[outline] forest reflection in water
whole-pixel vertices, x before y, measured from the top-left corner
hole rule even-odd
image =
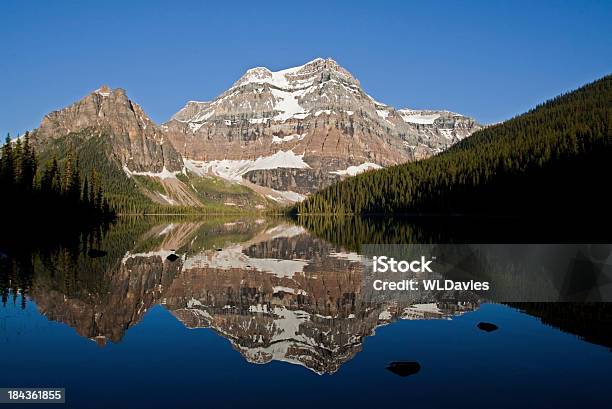
[[[167,220],[155,218],[122,219],[106,231],[97,231],[67,245],[41,251],[5,252],[1,256],[2,303],[35,303],[40,313],[50,320],[62,322],[101,345],[121,342],[126,331],[138,324],[153,306],[162,305],[187,328],[209,328],[230,341],[233,347],[250,363],[281,361],[302,365],[319,374],[333,373],[362,350],[364,339],[374,334],[377,327],[401,320],[448,319],[478,309],[482,299],[468,292],[455,292],[453,296],[436,299],[435,294],[400,301],[379,299],[363,289],[364,273],[359,243],[429,241],[438,240],[441,236],[427,235],[427,229],[409,224],[381,224],[356,221],[333,224],[314,220],[304,227],[287,220],[273,219],[239,219],[219,218]],[[587,341],[612,347],[609,329],[611,311],[607,304],[546,304],[522,303],[513,307],[541,318],[543,322],[576,334]],[[393,373],[411,373],[416,366],[409,363],[393,362]]]

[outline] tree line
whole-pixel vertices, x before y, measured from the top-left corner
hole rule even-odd
[[[9,214],[16,217],[22,216],[39,222],[43,218],[48,221],[59,216],[66,223],[79,222],[93,222],[112,219],[115,214],[107,199],[98,174],[94,169],[88,175],[82,175],[80,164],[74,153],[69,152],[61,165],[57,158],[50,158],[41,166],[38,156],[30,140],[30,136],[27,131],[24,136],[13,141],[8,135],[0,153],[0,184],[3,195],[0,205],[4,215]]]
[[[570,93],[559,96],[513,119],[477,132],[442,153],[428,159],[364,173],[321,190],[289,210],[295,214],[339,214],[362,215],[387,214],[469,214],[540,216],[568,214],[592,217],[607,217],[606,187],[612,161],[612,76],[609,75]]]
[[[123,169],[120,159],[114,154],[113,143],[114,137],[105,130],[100,130],[96,128],[88,128],[56,138],[47,138],[42,142],[38,151],[41,163],[46,163],[54,157],[58,157],[61,166],[69,154],[78,159],[80,169],[82,174],[90,174],[94,170],[110,206],[118,215],[153,214],[199,214],[222,213],[236,213],[243,210],[223,206],[222,201],[209,200],[208,196],[216,194],[209,189],[215,188],[214,184],[204,184],[201,189],[197,186],[202,182],[190,179],[185,175],[177,175],[179,179],[189,187],[193,184],[199,189],[193,193],[203,202],[201,206],[183,206],[158,203],[151,199],[157,192],[169,195],[159,179],[153,177],[133,175],[129,178]],[[200,190],[211,194],[205,197],[199,194]]]

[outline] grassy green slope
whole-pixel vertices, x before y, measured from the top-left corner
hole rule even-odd
[[[206,205],[224,205],[239,210],[252,210],[274,207],[274,203],[264,198],[252,190],[245,186],[227,181],[220,178],[209,176],[200,177],[188,172],[188,175],[179,175],[179,179],[192,189],[194,193],[199,200]]]
[[[272,205],[269,201],[246,187],[212,177],[201,177],[190,174],[177,176],[202,203],[202,207],[172,206],[155,203],[149,196],[159,193],[168,195],[166,189],[158,179],[146,176],[135,175],[130,178],[125,174],[118,161],[114,159],[109,139],[103,136],[92,137],[92,131],[85,130],[47,141],[38,148],[40,163],[44,164],[54,157],[61,163],[65,161],[69,151],[76,152],[82,176],[89,176],[93,169],[97,172],[106,195],[111,205],[120,213],[234,213],[259,210]]]

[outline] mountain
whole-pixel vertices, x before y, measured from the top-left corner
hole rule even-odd
[[[101,87],[70,106],[47,114],[32,135],[32,142],[44,161],[56,157],[61,160],[74,150],[85,174],[96,171],[113,207],[120,212],[165,211],[169,206],[224,211],[234,209],[261,209],[274,205],[288,205],[302,200],[309,194],[335,182],[368,170],[426,158],[445,149],[481,128],[473,119],[447,111],[424,111],[394,108],[376,101],[362,90],[358,79],[331,59],[317,59],[302,66],[274,72],[264,68],[252,68],[227,91],[211,102],[190,102],[162,126],[156,125],[138,104],[129,99],[124,90]]]
[[[113,207],[123,212],[145,211],[158,211],[169,206],[183,206],[204,208],[225,203],[240,206],[264,206],[268,200],[245,188],[229,186],[224,183],[211,183],[203,181],[193,183],[188,180],[182,157],[175,149],[159,126],[152,121],[138,104],[130,100],[123,89],[113,89],[103,86],[70,106],[47,114],[32,135],[33,142],[42,157],[48,159],[52,157],[65,158],[69,151],[75,151],[81,166],[87,174],[94,169],[99,175]]]
[[[181,171],[183,167],[182,158],[164,136],[159,128],[145,113],[140,106],[129,99],[123,89],[116,89],[112,90],[104,86],[85,97],[81,100],[61,110],[52,112],[45,116],[36,132],[39,139],[50,138],[56,138],[85,130],[90,130],[99,134],[107,134],[112,140],[113,155],[128,173],[148,172],[161,174],[165,172],[169,173]]]
[[[596,218],[601,222],[609,221],[604,176],[610,174],[612,159],[612,76],[607,76],[573,92],[559,96],[514,119],[483,129],[438,155],[425,160],[359,175],[316,193],[295,207],[296,213],[393,214],[412,214],[417,213],[517,215],[535,217],[572,214],[577,221],[585,217]]]
[[[203,175],[210,174],[241,183],[245,181],[289,193],[298,198],[346,177],[368,170],[426,158],[445,149],[481,128],[473,119],[447,111],[396,109],[375,100],[363,91],[358,80],[348,71],[331,59],[318,59],[301,66],[274,72],[262,67],[250,69],[228,90],[210,102],[190,101],[162,127],[175,147],[184,157],[187,168],[193,173]]]

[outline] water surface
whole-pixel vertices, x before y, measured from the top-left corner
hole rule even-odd
[[[373,298],[362,290],[363,272],[358,243],[366,239],[344,232],[340,241],[329,236],[330,229],[304,228],[282,220],[248,219],[157,220],[157,219],[122,220],[104,234],[51,251],[33,251],[2,255],[3,306],[0,310],[0,344],[4,354],[0,386],[66,387],[68,407],[220,407],[288,405],[299,407],[369,407],[400,406],[452,407],[601,407],[611,403],[612,357],[609,329],[611,310],[604,304],[535,304],[505,305],[467,298],[397,302]],[[394,235],[373,225],[367,235],[404,243],[415,236]],[[405,377],[388,369],[395,363],[418,363],[420,370]],[[479,322],[493,323],[498,329],[489,333],[478,328]],[[422,239],[423,231],[406,226],[402,231],[416,232]]]

